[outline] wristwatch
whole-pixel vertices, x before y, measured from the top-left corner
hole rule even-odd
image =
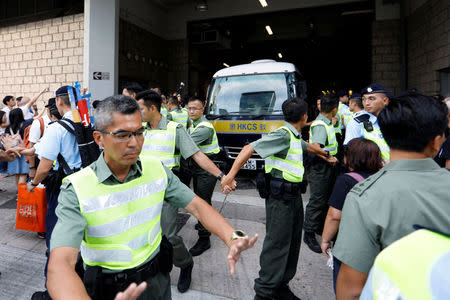
[[[36,187],[40,184],[34,184],[31,180],[30,183],[33,187]]]
[[[237,239],[241,239],[245,237],[246,235],[246,233],[240,230],[235,230],[232,234],[229,241],[227,242],[227,246],[229,246],[233,240]]]
[[[215,178],[218,178],[216,179],[220,181],[223,177],[224,176],[226,175],[222,172]]]

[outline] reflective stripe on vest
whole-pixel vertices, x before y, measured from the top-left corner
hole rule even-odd
[[[160,112],[162,116],[167,117],[167,113],[168,113],[167,109],[165,107],[161,107]]]
[[[175,110],[173,111],[170,112],[170,113],[172,116],[172,121],[176,122],[185,126],[186,129],[187,127],[188,119],[188,115],[187,111],[184,111],[178,112]]]
[[[341,116],[343,116],[344,120],[343,125],[342,123],[341,129],[344,127],[346,127],[348,123],[353,117],[353,115],[348,106],[348,105],[341,103],[339,103],[338,109],[340,117]]]
[[[381,300],[394,299],[423,300],[437,300],[450,299],[450,290],[448,287],[448,268],[450,257],[450,238],[431,231],[421,229],[410,234],[392,244],[380,253],[376,259],[370,276],[365,288],[364,295],[364,299],[374,299]]]
[[[220,148],[219,146],[217,137],[216,132],[212,124],[208,121],[204,121],[195,126],[192,123],[192,125],[189,129],[189,133],[192,134],[196,129],[197,128],[202,126],[207,127],[213,130],[213,136],[210,144],[206,144],[209,139],[205,140],[201,145],[198,145],[199,149],[205,154],[216,154],[220,152]]]
[[[265,172],[270,173],[272,169],[276,169],[281,171],[284,179],[290,182],[301,182],[303,178],[304,171],[303,160],[303,152],[301,143],[301,139],[295,137],[295,136],[287,126],[283,126],[276,130],[286,130],[290,135],[290,146],[287,155],[285,159],[280,158],[273,155],[266,158],[265,161]]]
[[[141,159],[142,167],[142,176],[125,183],[110,185],[99,183],[96,175],[90,167],[85,168],[65,178],[72,183],[80,205],[80,210],[86,221],[85,234],[80,249],[83,260],[87,265],[104,267],[110,269],[129,269],[142,264],[158,250],[161,239],[161,230],[160,223],[161,213],[165,191],[167,187],[167,175],[160,161],[153,158],[145,158]]]
[[[336,155],[338,150],[338,144],[336,139],[335,130],[335,129],[332,124],[328,125],[323,121],[321,120],[314,120],[310,127],[310,137],[311,135],[311,129],[316,126],[321,125],[325,127],[327,135],[327,140],[328,144],[322,149],[328,151],[329,151],[330,155]]]
[[[363,127],[363,137],[376,143],[380,149],[382,159],[386,162],[390,160],[390,149],[383,137],[382,133],[380,129],[380,128],[373,126],[373,131],[369,132]]]
[[[140,157],[153,157],[157,158],[161,160],[165,166],[171,169],[180,165],[180,154],[175,154],[176,136],[176,130],[178,123],[171,121],[167,125],[167,129],[164,130],[160,129],[147,129],[145,133],[145,138]]]

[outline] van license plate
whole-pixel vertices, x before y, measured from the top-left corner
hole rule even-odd
[[[253,160],[249,159],[244,165],[242,168],[243,169],[251,170],[255,170],[257,169],[256,164],[256,160]]]

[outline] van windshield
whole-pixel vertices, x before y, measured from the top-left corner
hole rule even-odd
[[[224,77],[214,79],[210,88],[207,114],[212,115],[226,115],[230,114],[237,115],[270,115],[274,114],[278,115],[282,114],[281,106],[284,101],[293,95],[293,89],[290,89],[290,82],[294,82],[294,73],[285,73],[283,74],[270,74],[248,75]]]

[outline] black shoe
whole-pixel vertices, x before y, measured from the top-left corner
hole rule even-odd
[[[52,299],[49,294],[47,290],[45,291],[40,291],[36,292],[32,295],[31,300],[52,300]]]
[[[321,248],[316,239],[315,234],[314,232],[306,232],[305,231],[303,240],[310,250],[316,253],[322,253]]]
[[[301,300],[299,297],[295,296],[295,295],[290,289],[288,285],[283,285],[279,288],[278,289],[276,295],[274,298],[274,299],[279,300]]]
[[[191,275],[194,263],[192,262],[193,263],[183,268],[181,268],[178,282],[177,287],[177,288],[180,293],[184,293],[185,292],[189,289],[191,282]]]
[[[199,238],[195,245],[189,250],[192,256],[196,256],[201,255],[204,251],[208,250],[211,246],[209,237],[203,238],[205,237],[200,237],[202,238]]]

